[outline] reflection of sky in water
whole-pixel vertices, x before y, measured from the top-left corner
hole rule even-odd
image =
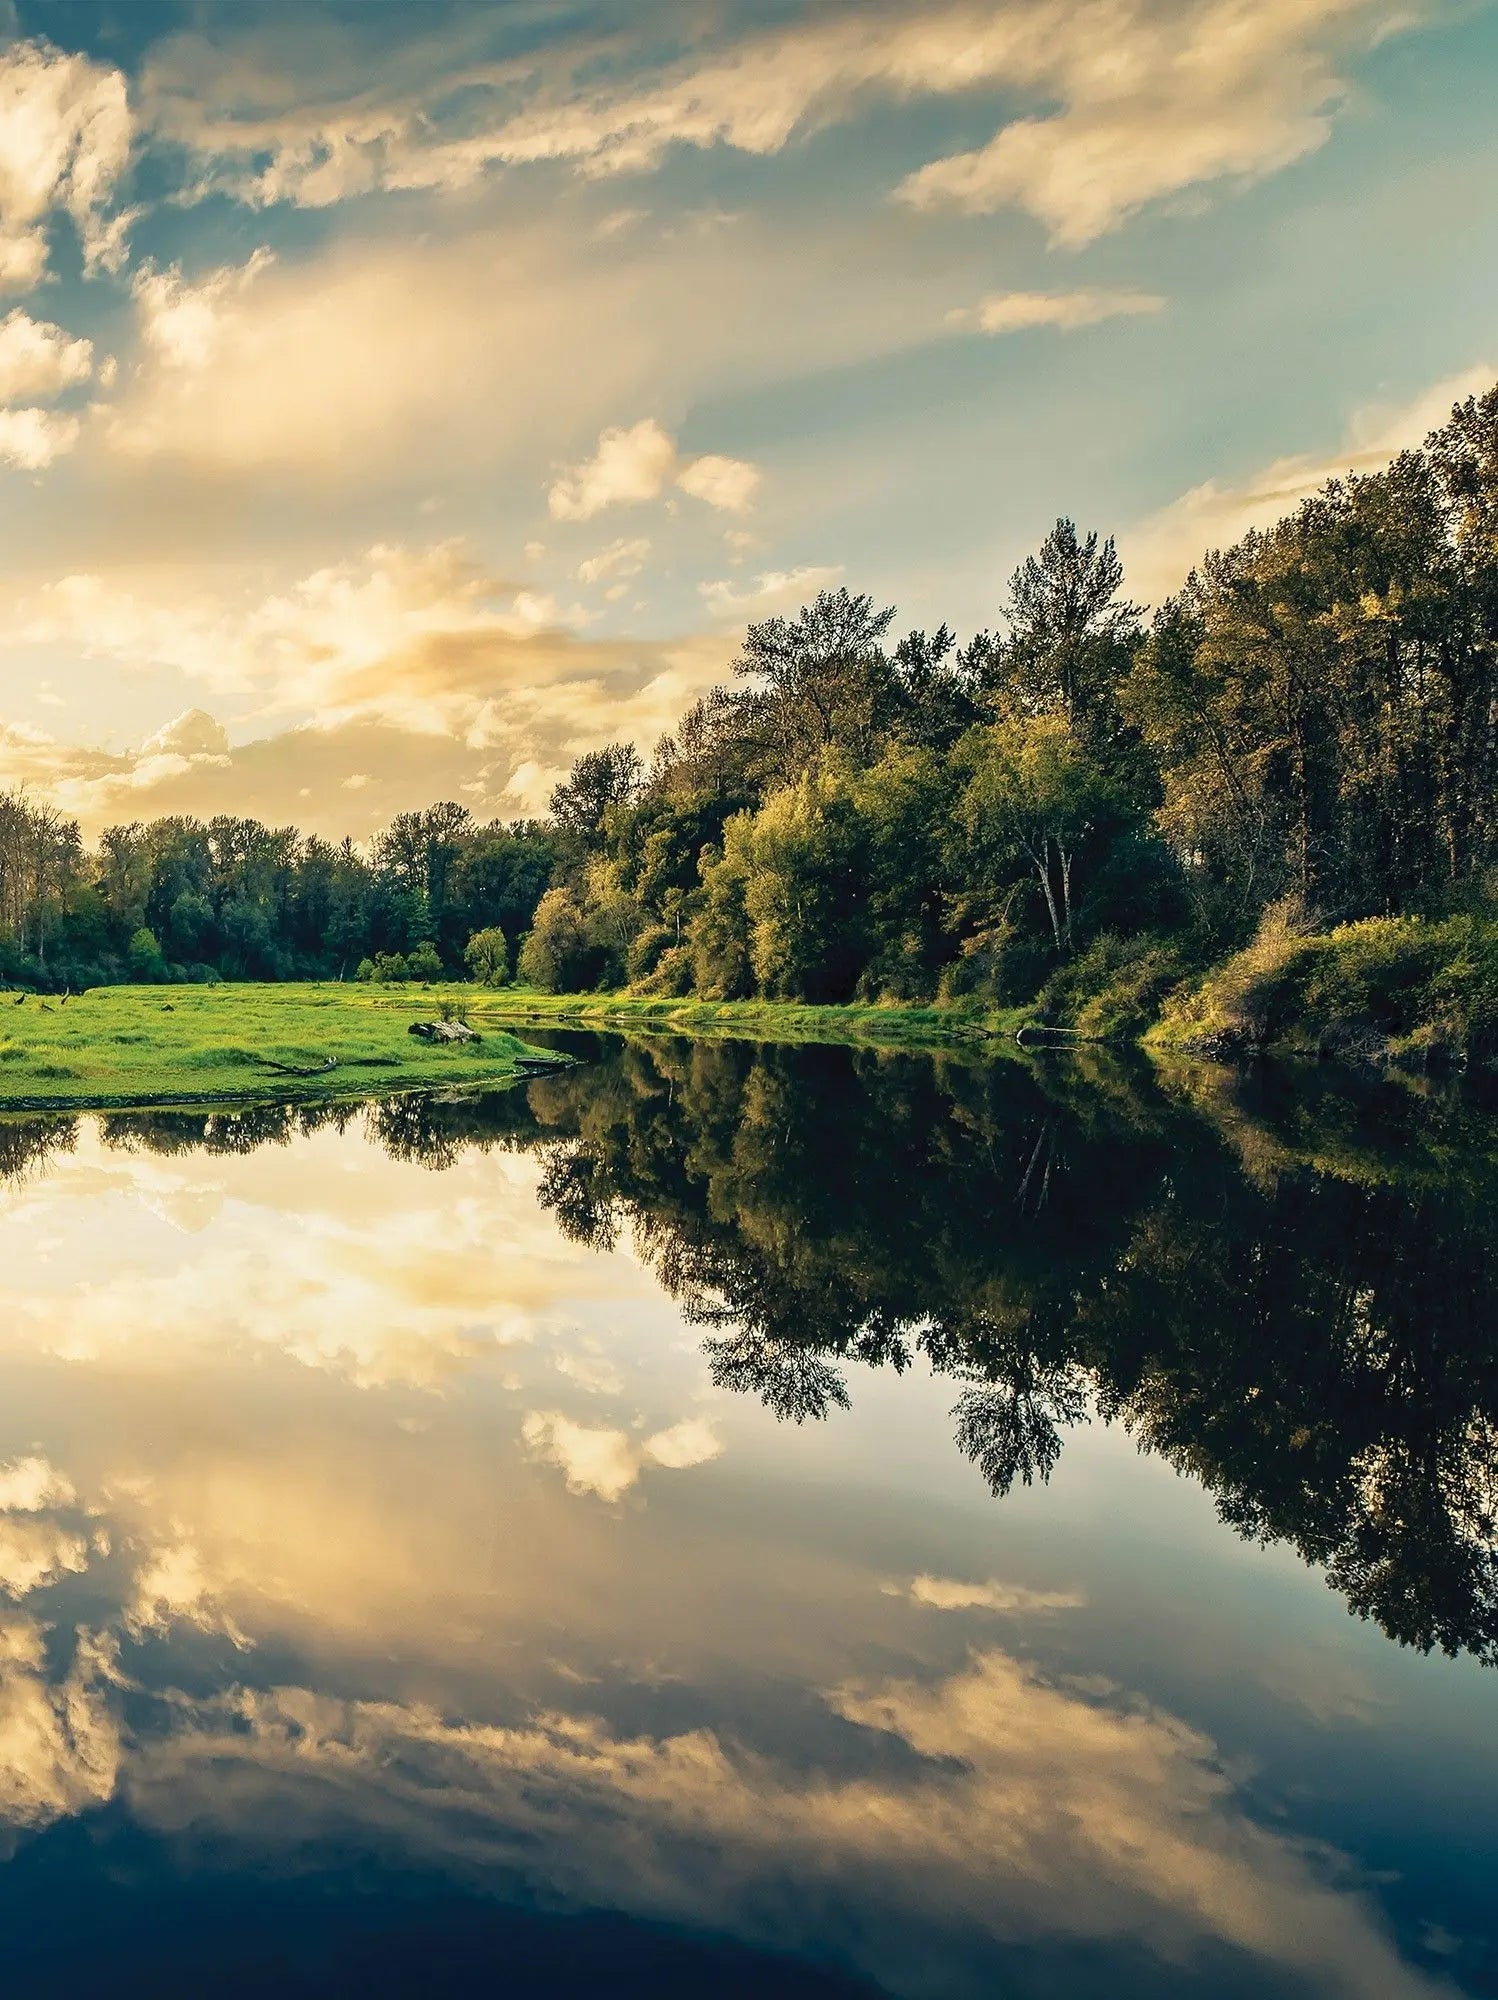
[[[799,1430],[712,1386],[695,1335],[640,1262],[571,1245],[537,1203],[534,1158],[470,1153],[438,1176],[332,1130],[239,1157],[111,1151],[86,1128],[77,1150],[0,1198],[0,1587],[0,1810],[20,1869],[85,1814],[152,1839],[153,1871],[258,1855],[257,1868],[352,1848],[546,1908],[611,1910],[839,1965],[898,1996],[1076,1991],[1436,1995],[1481,1946],[1471,1933],[1494,1843],[1491,1685],[1475,1667],[1403,1654],[1345,1610],[1293,1556],[1246,1547],[1217,1524],[1207,1496],[1106,1429],[1079,1434],[1049,1487],[994,1503],[951,1444],[952,1381],[853,1370],[853,1410]],[[7,1927],[42,1921],[4,1901]],[[69,1946],[48,1947],[65,1989]]]

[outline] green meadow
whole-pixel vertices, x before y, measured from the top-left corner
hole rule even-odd
[[[441,997],[425,989],[396,990],[327,984],[101,987],[68,998],[0,993],[0,1110],[307,1098],[502,1081],[517,1075],[523,1059],[543,1056],[499,1023],[473,1021],[482,1039],[463,1045],[429,1045],[408,1033],[411,1022],[438,1017]],[[448,1004],[461,1012],[466,993]]]

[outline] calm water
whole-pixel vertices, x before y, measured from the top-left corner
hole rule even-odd
[[[1115,1068],[581,1041],[586,1069],[478,1100],[207,1118],[182,1115],[0,1125],[0,1938],[6,1995],[103,1993],[909,1996],[1360,1996],[1382,2000],[1498,1992],[1497,1359],[1491,1278],[1498,1241],[1498,1117],[1412,1092],[1150,1080]]]

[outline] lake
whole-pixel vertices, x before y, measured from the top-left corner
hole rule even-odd
[[[123,1114],[0,1123],[0,1930],[8,1996],[142,1993],[949,1996],[1360,1996],[1380,2000],[1498,1992],[1497,1355],[1498,1146],[1492,1105],[1427,1085],[1146,1070],[1082,1055],[1052,1061],[554,1035],[582,1067],[484,1096],[216,1113]]]

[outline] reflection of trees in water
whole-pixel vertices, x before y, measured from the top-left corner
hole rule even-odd
[[[356,1120],[391,1156],[441,1170],[473,1147],[539,1152],[542,1201],[573,1240],[609,1249],[624,1231],[702,1333],[713,1379],[800,1423],[849,1406],[849,1364],[906,1369],[917,1356],[954,1380],[956,1441],[997,1494],[1050,1477],[1068,1431],[1093,1408],[1213,1491],[1223,1518],[1245,1537],[1293,1544],[1349,1601],[1401,1642],[1498,1658],[1498,1359],[1488,1295],[1498,1232],[1498,1157],[1490,1115],[1324,1085],[1215,1103],[1210,1119],[1116,1065],[1071,1060],[1038,1076],[1015,1064],[665,1040],[599,1046],[589,1067],[479,1097],[405,1096],[372,1106],[277,1106],[211,1113],[119,1114],[101,1122],[111,1145],[234,1153]],[[0,1126],[0,1173],[72,1145],[76,1120]]]
[[[77,1144],[78,1120],[72,1116],[46,1116],[0,1121],[0,1186],[18,1186],[44,1173],[54,1159],[71,1153]]]
[[[577,1240],[607,1246],[628,1222],[637,1247],[703,1332],[714,1381],[758,1395],[780,1418],[819,1419],[849,1402],[845,1363],[906,1367],[917,1354],[963,1384],[954,1408],[957,1442],[997,1493],[1050,1476],[1068,1430],[1093,1407],[1214,1491],[1222,1517],[1246,1537],[1294,1544],[1360,1612],[1406,1643],[1498,1658],[1498,1367],[1488,1295],[1498,1224],[1491,1127],[1482,1114],[1391,1098],[1374,1117],[1365,1091],[1304,1093],[1228,1122],[1202,1120],[1135,1075],[1068,1064],[1040,1080],[1013,1065],[965,1066],[924,1058],[651,1043],[549,1088],[538,1122],[551,1131],[542,1197]]]

